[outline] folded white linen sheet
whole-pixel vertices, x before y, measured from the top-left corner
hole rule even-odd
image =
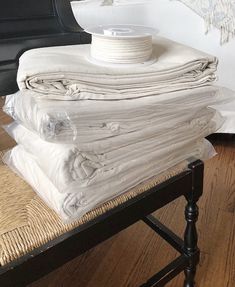
[[[163,157],[149,155],[140,163],[138,159],[135,159],[136,167],[131,169],[119,168],[115,174],[104,181],[90,187],[82,187],[77,184],[77,192],[73,193],[60,193],[39,166],[32,155],[24,150],[22,146],[16,146],[4,156],[4,160],[6,164],[25,179],[48,205],[57,212],[60,217],[67,223],[75,220],[82,216],[89,211],[101,204],[125,192],[131,188],[153,176],[158,174],[182,161],[193,157],[201,159],[205,159],[214,155],[214,150],[210,143],[204,140],[200,140],[185,144],[180,143],[170,148],[166,148]]]
[[[136,158],[140,162],[145,160],[148,155],[163,157],[166,148],[172,148],[175,146],[200,139],[216,131],[222,125],[222,119],[216,111],[204,109],[194,118],[185,122],[181,122],[172,125],[171,129],[153,134],[149,139],[144,137],[139,141],[129,145],[126,140],[126,145],[120,148],[116,148],[114,141],[112,150],[105,153],[101,153],[87,152],[79,149],[78,146],[70,144],[60,144],[50,143],[43,140],[36,134],[30,131],[21,125],[13,123],[6,127],[6,131],[15,139],[18,144],[22,145],[27,152],[31,153],[42,170],[48,177],[60,192],[68,192],[72,193],[77,191],[77,184],[84,187],[102,182],[106,178],[112,177],[119,172],[120,168],[125,166],[125,169],[135,168],[136,164]]]
[[[226,102],[229,95],[224,93],[225,89],[220,87],[212,86],[205,86],[207,87],[169,93],[163,95],[134,99],[110,101],[92,101],[88,100],[80,101],[62,101],[42,100],[34,93],[30,91],[19,92],[8,96],[3,110],[9,115],[29,129],[39,134],[42,139],[53,142],[69,143],[73,142],[80,143],[91,143],[95,141],[101,141],[107,138],[111,139],[121,135],[126,135],[128,141],[129,133],[133,137],[134,130],[136,135],[140,134],[142,129],[148,127],[153,133],[156,125],[162,125],[163,129],[171,127],[175,122],[190,119],[202,109],[215,103]]]
[[[215,72],[217,68],[217,59],[205,53],[161,37],[156,37],[153,41],[153,54],[158,61],[150,65],[132,68],[131,64],[128,68],[98,66],[89,61],[90,45],[79,45],[33,49],[26,52],[20,57],[17,80],[20,90],[30,89],[41,94],[43,98],[68,100],[87,99],[95,99],[100,100],[134,98],[160,94],[178,90],[194,88],[206,85],[212,82],[216,79]]]

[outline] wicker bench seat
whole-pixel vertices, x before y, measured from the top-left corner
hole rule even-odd
[[[68,225],[63,224],[55,212],[48,208],[27,183],[10,170],[1,160],[4,152],[0,152],[0,287],[25,286],[45,275],[115,234],[138,221],[142,220],[151,228],[177,250],[181,255],[147,281],[142,287],[163,286],[179,273],[185,271],[186,277],[184,286],[194,286],[194,276],[200,253],[197,244],[196,220],[198,216],[198,212],[196,203],[202,193],[203,177],[203,165],[202,161],[196,161],[189,165],[186,161],[139,185],[116,198],[89,212],[76,222]],[[150,214],[181,196],[185,196],[188,202],[185,212],[187,224],[184,240],[181,239]]]
[[[113,208],[142,193],[152,187],[180,173],[187,168],[187,163],[184,162],[162,174],[153,178],[147,182],[140,185],[115,199],[104,204],[88,213],[75,223],[67,225],[63,224],[54,211],[48,208],[36,194],[28,184],[10,170],[1,160],[0,163],[0,247],[0,264],[4,265],[14,260],[64,233],[69,231],[89,221]]]

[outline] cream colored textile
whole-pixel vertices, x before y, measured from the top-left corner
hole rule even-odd
[[[32,154],[37,163],[50,180],[61,193],[72,193],[77,192],[79,188],[93,187],[100,183],[107,184],[112,183],[112,179],[119,175],[132,170],[134,171],[141,167],[145,168],[144,164],[148,158],[151,161],[157,162],[163,158],[167,159],[170,151],[172,154],[170,160],[175,161],[181,152],[183,156],[185,147],[190,149],[190,144],[197,140],[205,137],[214,132],[221,126],[222,122],[220,116],[213,110],[209,111],[205,109],[198,113],[197,117],[172,125],[171,129],[164,131],[159,130],[152,134],[150,138],[146,138],[143,131],[143,139],[131,144],[126,141],[126,145],[122,147],[117,147],[114,142],[110,151],[102,152],[87,152],[79,149],[78,145],[66,144],[50,143],[40,139],[37,134],[33,133],[22,126],[14,123],[7,127],[7,130],[17,143],[23,146],[25,150]],[[165,169],[165,164],[157,169],[160,170]],[[175,156],[173,152],[174,148],[176,151]],[[149,176],[146,173],[145,177]]]
[[[217,59],[212,56],[164,38],[156,37],[153,42],[153,53],[157,60],[155,63],[147,66],[124,68],[117,68],[97,66],[89,61],[89,57],[90,45],[77,45],[62,47],[52,47],[29,50],[22,55],[19,62],[19,67],[17,79],[20,90],[27,89],[42,93],[41,97],[47,98],[68,100],[89,99],[115,99],[136,98],[145,96],[154,95],[180,90],[194,88],[206,85],[215,80],[215,72],[217,68]]]
[[[132,188],[140,183],[189,158],[204,159],[214,155],[214,151],[210,143],[204,140],[193,141],[175,144],[162,150],[151,153],[140,159],[136,158],[132,162],[135,166],[130,167],[130,163],[126,162],[116,168],[108,173],[104,174],[102,180],[94,185],[90,186],[83,186],[77,183],[76,185],[77,191],[72,193],[60,193],[48,177],[42,170],[37,163],[34,156],[25,151],[22,146],[17,146],[10,151],[4,158],[5,162],[15,171],[25,179],[34,189],[43,200],[53,209],[57,212],[64,222],[68,223],[80,218],[86,213],[107,201],[110,200]],[[160,152],[164,156],[159,156]]]
[[[169,93],[155,96],[124,100],[102,101],[95,100],[71,101],[63,101],[43,100],[37,97],[37,95],[31,91],[22,91],[7,97],[4,109],[5,112],[27,128],[39,134],[42,139],[53,142],[68,143],[76,143],[82,151],[92,151],[105,152],[110,150],[112,145],[116,148],[126,143],[130,144],[139,140],[143,140],[143,136],[146,138],[152,137],[153,133],[166,130],[175,125],[175,123],[190,120],[197,115],[200,110],[213,104],[224,103],[231,98],[230,94],[225,93],[223,88],[213,86],[206,86],[206,87]]]

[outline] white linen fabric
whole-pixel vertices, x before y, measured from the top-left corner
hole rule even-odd
[[[39,95],[31,91],[22,91],[7,97],[5,105],[3,109],[9,115],[29,129],[39,134],[42,139],[53,142],[68,143],[76,142],[82,150],[95,150],[97,146],[100,153],[100,146],[105,150],[110,148],[111,145],[126,142],[131,143],[143,138],[142,129],[145,128],[145,137],[150,137],[159,130],[160,125],[164,131],[173,125],[177,121],[185,121],[191,119],[202,109],[211,105],[225,102],[231,99],[231,95],[224,89],[214,86],[207,86],[200,88],[170,93],[157,96],[146,97],[142,98],[110,101],[92,101],[88,100],[78,101],[61,101],[43,100],[36,95]]]
[[[235,2],[232,0],[178,0],[185,4],[193,10],[198,14],[205,19],[207,26],[207,30],[212,25],[221,30],[221,44],[229,41],[229,39],[235,35]]]
[[[199,159],[205,159],[215,154],[214,150],[210,143],[204,140],[179,143],[170,147],[165,147],[164,156],[161,157],[150,154],[143,160],[135,159],[136,168],[126,169],[119,168],[119,172],[107,178],[93,186],[84,187],[76,184],[77,192],[71,193],[60,193],[37,163],[34,156],[24,150],[23,146],[17,146],[5,155],[4,161],[16,172],[26,180],[46,203],[59,214],[62,219],[67,223],[77,219],[92,209],[110,199],[127,191],[127,190],[182,161],[192,157]]]
[[[22,145],[27,152],[31,153],[42,170],[48,177],[60,193],[70,193],[77,192],[77,186],[83,187],[96,185],[100,182],[107,182],[111,178],[117,176],[122,172],[134,169],[136,165],[143,165],[148,157],[157,159],[164,157],[165,151],[176,149],[177,151],[177,146],[189,142],[197,141],[197,139],[205,137],[214,132],[220,127],[223,121],[220,115],[214,110],[210,110],[204,109],[193,118],[186,121],[178,121],[169,129],[155,128],[156,133],[152,133],[150,138],[145,136],[145,129],[143,129],[141,139],[131,144],[125,139],[125,145],[121,147],[113,143],[110,150],[103,153],[103,151],[89,152],[81,150],[75,145],[50,143],[43,140],[36,134],[30,131],[21,125],[14,123],[6,127],[7,132],[15,139],[18,144]],[[107,139],[108,144],[110,139]]]
[[[155,63],[147,66],[135,67],[135,70],[131,65],[127,68],[99,66],[89,62],[90,45],[77,45],[61,47],[52,47],[35,49],[25,52],[20,58],[17,80],[20,90],[28,89],[36,92],[41,93],[41,97],[51,99],[74,100],[89,99],[104,100],[134,98],[160,94],[180,90],[194,88],[207,85],[215,80],[215,73],[217,66],[217,59],[214,57],[194,49],[161,37],[155,37],[153,40],[153,53],[157,60]]]

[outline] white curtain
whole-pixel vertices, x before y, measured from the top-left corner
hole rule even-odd
[[[221,44],[228,42],[231,37],[235,34],[235,0],[178,0],[180,1],[192,9],[198,14],[205,19],[207,26],[208,31],[211,25],[221,30]]]

